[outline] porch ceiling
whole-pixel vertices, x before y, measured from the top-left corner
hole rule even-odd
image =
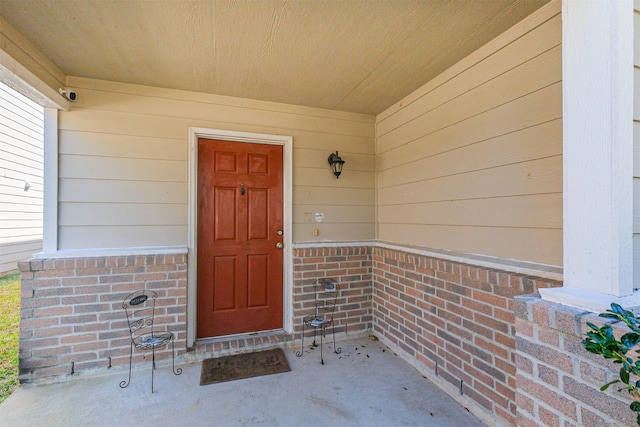
[[[0,15],[30,41],[67,75],[225,95],[370,114],[381,112],[543,5],[549,0],[262,0],[118,1],[96,0],[0,0]]]

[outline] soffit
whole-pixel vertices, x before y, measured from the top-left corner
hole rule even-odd
[[[141,1],[0,0],[0,15],[30,41],[67,75],[216,94],[370,114],[378,114],[530,14],[549,0],[271,0],[241,1],[237,0]]]

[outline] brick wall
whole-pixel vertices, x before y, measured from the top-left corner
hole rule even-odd
[[[336,324],[336,333],[358,334],[371,330],[373,320],[371,304],[372,299],[371,284],[371,247],[320,247],[318,248],[298,248],[293,250],[293,318],[295,337],[298,338],[302,328],[302,317],[313,312],[314,294],[313,283],[319,278],[334,278],[340,285],[340,295],[334,316]]]
[[[353,246],[352,247],[293,248],[293,335],[257,336],[235,344],[240,349],[299,339],[302,317],[312,311],[314,282],[319,278],[330,277],[341,283],[341,294],[336,312],[337,333],[358,335],[372,331],[411,362],[458,388],[462,379],[463,394],[489,413],[511,425],[616,425],[631,425],[626,396],[597,391],[601,384],[614,378],[614,372],[604,368],[602,361],[582,349],[580,341],[586,318],[595,316],[554,306],[535,297],[518,295],[536,293],[538,288],[562,286],[560,282],[454,262],[389,248]],[[185,253],[169,255],[125,256],[36,260],[20,263],[22,274],[22,311],[20,354],[20,379],[24,381],[70,373],[72,361],[76,372],[107,367],[110,356],[112,365],[128,364],[129,345],[127,326],[121,304],[127,294],[143,287],[159,292],[158,316],[177,335],[176,348],[182,355],[186,350],[187,268]],[[226,345],[232,350],[234,344],[215,341],[197,354],[219,351]],[[170,356],[166,350],[158,354],[160,358]],[[143,361],[139,353],[133,362]]]
[[[27,381],[39,378],[71,373],[72,361],[75,372],[108,367],[110,356],[112,365],[129,363],[129,336],[122,301],[129,293],[142,288],[150,289],[158,293],[159,297],[156,303],[156,316],[176,337],[175,348],[182,354],[186,349],[186,318],[187,272],[186,254],[164,255],[88,257],[60,259],[35,259],[18,263],[22,274],[21,298],[20,351],[20,381]],[[166,349],[155,354],[160,359],[170,356],[170,350]],[[141,361],[143,353],[134,352],[134,361]]]
[[[158,320],[176,334],[176,347],[181,355],[186,349],[187,272],[186,254],[164,255],[96,257],[84,257],[61,259],[36,259],[20,263],[22,274],[22,286],[20,360],[20,380],[25,381],[71,373],[73,361],[74,372],[108,367],[110,357],[112,366],[128,363],[129,348],[128,329],[121,301],[130,293],[144,287],[158,292],[157,310]],[[371,249],[367,247],[294,248],[293,261],[294,286],[293,293],[293,307],[294,335],[287,334],[264,337],[253,337],[231,342],[207,342],[196,348],[196,354],[206,354],[221,350],[226,344],[232,351],[235,343],[238,351],[246,347],[260,347],[299,338],[302,318],[313,309],[313,284],[317,278],[330,277],[339,281],[341,289],[335,316],[338,333],[364,334],[372,329],[371,290]],[[159,358],[170,357],[169,349],[156,353]],[[140,362],[145,354],[134,352],[134,363]]]
[[[517,297],[515,303],[516,324],[517,408],[517,421],[519,426],[582,426],[586,427],[605,426],[636,426],[635,417],[628,407],[632,400],[626,392],[620,393],[614,385],[606,392],[599,391],[600,386],[618,378],[618,367],[601,357],[587,352],[580,343],[589,329],[585,322],[590,322],[600,326],[607,322],[596,314],[542,300],[536,295]],[[617,337],[627,331],[618,324],[612,323]]]
[[[536,292],[538,287],[557,287],[562,283],[496,270],[490,269],[384,248],[373,248],[374,293],[373,298],[374,332],[401,350],[404,356],[435,372],[437,363],[437,375],[458,388],[463,380],[462,392],[479,405],[511,425],[515,425],[516,415],[515,317],[514,312],[514,296]]]

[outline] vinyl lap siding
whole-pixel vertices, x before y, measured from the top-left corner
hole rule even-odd
[[[78,98],[69,111],[60,113],[59,247],[63,249],[186,245],[188,233],[188,128],[195,127],[293,136],[293,238],[295,242],[330,240],[362,240],[374,238],[374,117],[257,101],[70,77],[68,85],[78,92]],[[346,161],[344,173],[337,181],[330,171],[326,158],[336,149]],[[326,215],[322,224],[314,223],[314,212],[322,212]],[[319,228],[319,236],[314,236],[314,228]]]
[[[377,117],[376,122],[376,151],[378,218],[378,236],[380,241],[562,266],[562,131],[561,34],[560,1],[552,9],[548,7],[503,34]]]
[[[0,273],[16,269],[16,261],[27,258],[42,249],[43,221],[43,108],[0,83]],[[31,187],[25,192],[25,181],[29,181]]]

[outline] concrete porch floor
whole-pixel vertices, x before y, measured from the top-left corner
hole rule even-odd
[[[470,427],[483,425],[479,420],[379,341],[366,337],[338,342],[343,352],[339,355],[334,354],[331,343],[325,343],[324,366],[320,364],[320,349],[306,349],[302,358],[295,357],[296,347],[283,347],[291,368],[291,372],[203,386],[199,385],[201,362],[181,363],[182,375],[173,376],[170,365],[161,364],[155,372],[155,394],[150,391],[150,362],[135,367],[129,387],[121,390],[118,383],[127,377],[127,369],[111,369],[107,375],[74,377],[59,383],[25,385],[16,390],[0,407],[0,426],[178,426],[197,425],[230,426],[258,425],[271,426],[323,426],[327,425],[350,426],[461,426]]]

